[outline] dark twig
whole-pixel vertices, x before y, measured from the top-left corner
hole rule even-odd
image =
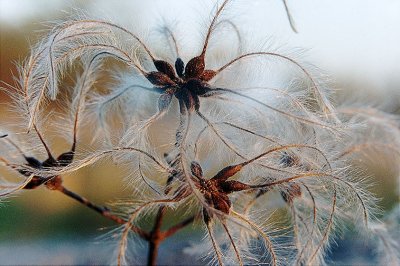
[[[149,243],[149,247],[148,260],[147,265],[151,266],[156,264],[156,261],[158,253],[158,248],[161,242],[164,238],[162,237],[161,232],[162,221],[166,211],[166,206],[161,206],[158,211],[155,224],[152,231],[150,233]]]
[[[95,211],[104,217],[122,225],[126,224],[127,221],[115,215],[113,215],[107,207],[97,205],[93,203],[89,200],[81,196],[76,193],[69,190],[62,185],[61,177],[57,176],[52,179],[46,183],[46,187],[52,190],[59,191],[65,195],[79,202],[85,206]],[[131,230],[138,234],[142,239],[148,240],[150,238],[150,234],[137,227],[131,224]]]

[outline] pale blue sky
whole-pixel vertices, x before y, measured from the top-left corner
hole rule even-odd
[[[233,3],[245,22],[247,22],[252,31],[267,37],[272,36],[276,42],[308,49],[308,55],[312,62],[338,77],[365,81],[366,83],[378,85],[387,82],[400,81],[400,0],[304,0],[288,0],[289,6],[300,34],[293,34],[288,26],[281,0],[235,0]],[[160,0],[142,1],[138,0],[130,1],[119,0],[113,1],[98,0],[89,2],[89,11],[97,10],[111,18],[115,18],[128,20],[134,16],[137,9],[143,17],[161,16],[174,17],[177,21],[194,20],[204,12],[210,11],[213,1],[205,0],[205,8],[200,1],[192,0]],[[74,6],[74,1],[54,0],[0,0],[0,24],[12,24],[16,25],[38,15],[45,19],[47,14],[55,14]],[[152,18],[146,20],[150,22],[146,26],[151,27]]]

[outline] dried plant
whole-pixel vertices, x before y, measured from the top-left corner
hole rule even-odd
[[[330,99],[335,95],[318,77],[318,72],[289,53],[266,48],[253,49],[244,42],[240,26],[231,18],[223,16],[233,0],[218,1],[197,54],[183,53],[173,29],[165,26],[159,32],[164,39],[157,42],[146,42],[142,36],[112,22],[83,16],[57,24],[33,50],[30,58],[21,66],[16,85],[5,88],[13,99],[15,112],[21,115],[20,124],[2,130],[0,159],[6,168],[19,174],[19,182],[1,182],[2,197],[42,185],[65,194],[120,225],[113,235],[117,243],[116,264],[144,263],[132,256],[138,243],[145,242],[149,247],[147,263],[155,266],[160,243],[184,228],[198,222],[207,236],[198,246],[187,249],[212,264],[293,264],[304,265],[325,264],[326,253],[337,234],[352,222],[360,232],[367,232],[381,244],[382,254],[395,263],[399,260],[396,243],[387,232],[387,227],[377,219],[377,200],[369,190],[368,174],[357,161],[361,156],[388,155],[394,165],[399,162],[400,132],[399,118],[356,101],[333,104]],[[132,174],[126,180],[134,186],[133,200],[120,203],[113,209],[97,205],[64,187],[61,176],[108,158],[118,165],[129,163]],[[54,134],[66,133],[66,124],[71,126],[72,142],[70,150],[55,158],[41,130],[44,123],[57,123],[63,124]],[[81,144],[77,129],[85,126],[81,120],[89,121],[96,126],[98,144],[88,151],[76,152]],[[219,35],[232,28],[240,49],[224,54],[214,48],[220,44]],[[27,136],[31,146],[39,144],[45,148],[47,159],[42,161],[30,155],[37,149],[26,151],[13,138],[17,135]],[[48,100],[57,101],[67,112],[47,117]],[[112,76],[108,90],[99,90],[97,81],[103,76]],[[66,77],[71,71],[78,74],[73,88],[65,89]],[[165,215],[175,214],[174,225],[163,226]],[[150,230],[142,226],[142,220],[154,217]],[[291,26],[295,30],[286,2],[283,1]],[[30,132],[15,134],[23,128]],[[152,137],[152,131],[157,131],[157,137]],[[105,66],[113,71],[104,72]],[[198,47],[190,47],[191,53]],[[66,96],[59,91],[68,91]]]

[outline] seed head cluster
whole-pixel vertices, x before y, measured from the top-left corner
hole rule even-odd
[[[11,125],[2,123],[0,141],[0,161],[4,170],[11,173],[13,180],[1,177],[0,188],[2,198],[18,192],[43,186],[58,191],[117,223],[119,227],[112,235],[117,251],[112,264],[162,264],[164,258],[158,256],[158,251],[164,240],[185,228],[203,231],[204,239],[185,248],[185,252],[196,255],[197,262],[224,265],[266,264],[271,265],[321,265],[326,263],[327,253],[336,236],[352,224],[361,234],[367,235],[377,250],[376,260],[387,265],[399,262],[398,245],[388,225],[399,216],[398,212],[378,221],[377,200],[372,193],[366,163],[379,157],[389,159],[391,171],[398,179],[400,171],[400,118],[358,100],[334,101],[337,93],[326,86],[315,68],[303,62],[297,55],[266,47],[255,49],[244,40],[243,28],[227,11],[233,11],[238,0],[216,1],[203,36],[196,47],[187,47],[184,54],[179,40],[193,37],[193,31],[177,36],[177,30],[163,25],[157,34],[163,36],[163,42],[171,45],[160,45],[131,30],[110,21],[81,16],[56,24],[32,50],[29,58],[21,64],[15,85],[4,88],[12,99],[12,109],[19,122]],[[65,175],[107,159],[117,167],[129,167],[130,174],[125,179],[132,189],[132,199],[110,207],[100,206],[66,188],[62,182]],[[54,147],[47,142],[62,134],[71,147],[55,156]],[[219,37],[228,32],[237,37],[225,52],[218,49],[225,41]],[[142,242],[148,244],[148,258],[135,253]],[[283,1],[291,27],[295,30],[286,2]],[[54,102],[61,106],[62,112],[52,112]],[[165,225],[166,216],[174,217],[171,224]],[[90,142],[84,132],[90,132]]]

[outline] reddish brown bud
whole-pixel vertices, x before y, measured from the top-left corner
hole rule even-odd
[[[216,71],[212,70],[204,70],[204,72],[200,75],[200,79],[206,82],[208,82],[210,80],[215,77],[216,73]]]
[[[219,194],[213,193],[215,194],[212,194],[213,207],[218,210],[224,213],[228,214],[230,210],[231,206],[231,204],[230,200],[228,196],[222,193],[217,193]]]
[[[158,72],[154,71],[146,74],[145,76],[153,85],[162,87],[165,86],[171,86],[175,84],[167,75],[161,72]]]
[[[199,56],[191,59],[187,64],[185,70],[185,77],[188,78],[198,78],[203,72],[205,68],[204,56]]]
[[[161,60],[154,60],[153,62],[156,68],[159,72],[161,72],[166,75],[172,80],[176,78],[175,75],[174,69],[172,65],[165,61]]]
[[[240,164],[236,165],[226,167],[217,173],[212,179],[212,180],[216,180],[220,182],[224,182],[225,181],[230,177],[234,175],[241,170],[243,166]]]
[[[232,192],[245,190],[250,188],[250,186],[246,184],[242,183],[238,181],[227,181],[222,183],[221,182],[220,186],[223,190],[226,193],[230,193]]]

